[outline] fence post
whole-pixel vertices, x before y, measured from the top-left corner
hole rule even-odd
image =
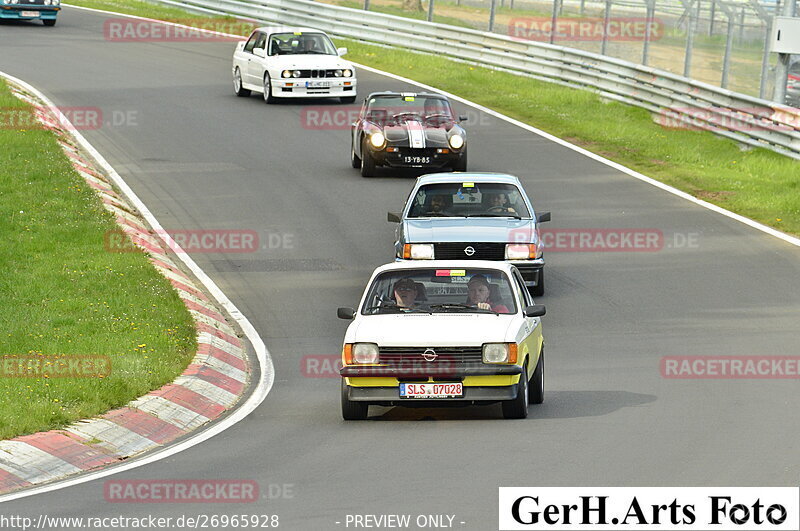
[[[580,10],[579,12],[581,16],[583,16],[585,12],[585,0],[581,0],[580,3]]]
[[[740,43],[744,40],[744,28],[745,24],[746,6],[743,5],[740,10],[739,25],[739,34],[738,38]]]
[[[709,36],[713,36],[714,30],[715,19],[716,11],[716,0],[711,0],[710,16],[709,29]]]
[[[603,32],[603,36],[601,46],[601,55],[607,55],[608,31],[609,23],[610,19],[611,7],[612,6],[611,1],[613,0],[606,0],[605,3],[604,17]]]
[[[493,32],[494,30],[495,19],[496,13],[496,4],[497,0],[491,0],[490,14],[488,30],[489,32]]]
[[[551,19],[551,32],[549,42],[550,44],[554,44],[555,40],[556,29],[558,18],[561,8],[561,0],[553,0],[553,7]]]
[[[651,27],[654,16],[655,6],[655,0],[645,0],[647,5],[646,18],[645,38],[643,47],[642,62],[643,66],[648,64],[649,47],[651,36]]]
[[[730,58],[731,54],[735,20],[736,14],[735,9],[731,6],[723,2],[720,2],[720,7],[725,13],[727,20],[727,31],[722,73],[721,84],[721,88],[727,88],[729,76],[730,64]]]
[[[370,0],[364,0],[364,5],[363,9],[366,11],[368,11],[369,10]]]
[[[428,22],[432,22],[433,20],[434,6],[434,0],[428,0],[427,20]]]
[[[693,41],[700,9],[701,0],[682,0],[685,9],[685,13],[688,13],[686,45],[684,63],[684,70],[683,75],[686,77],[691,77],[691,67],[693,48]],[[696,3],[696,10],[695,7],[695,1]]]
[[[765,27],[765,33],[764,46],[762,54],[762,62],[760,76],[759,97],[765,100],[766,96],[767,81],[769,66],[769,58],[772,28],[772,16],[760,5],[758,0],[749,0],[749,4],[764,25]]]

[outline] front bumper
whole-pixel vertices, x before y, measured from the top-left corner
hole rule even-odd
[[[407,378],[421,378],[425,380],[429,378],[457,378],[495,376],[512,376],[521,374],[523,368],[517,365],[501,365],[463,366],[455,365],[440,367],[424,367],[360,366],[348,365],[339,370],[342,377],[358,377]]]
[[[352,97],[356,96],[356,90],[357,83],[355,78],[343,78],[338,78],[311,79],[293,78],[289,79],[281,78],[273,78],[272,83],[272,91],[274,97],[283,98],[302,98],[306,97],[310,98],[321,97]],[[329,84],[326,86],[313,86],[320,83]]]
[[[543,269],[545,264],[543,257],[535,260],[509,261],[510,263],[517,267],[521,274],[525,283],[526,287],[534,287],[539,285]]]
[[[397,147],[398,151],[394,152],[390,152],[385,148],[381,150],[370,149],[370,152],[377,165],[395,168],[426,168],[435,169],[453,166],[458,163],[463,155],[464,150],[457,151],[447,148],[419,148]],[[442,153],[441,150],[446,150],[446,153]],[[396,146],[386,146],[392,148]]]
[[[28,20],[51,19],[56,19],[58,12],[61,8],[58,6],[30,5],[0,5],[0,19],[13,20]],[[23,16],[22,12],[38,12],[38,16]]]
[[[347,386],[347,396],[349,400],[387,406],[429,407],[482,405],[503,401],[512,400],[517,396],[518,384],[513,384],[508,386],[464,387],[464,396],[456,398],[436,399],[399,399],[399,387],[357,387]]]

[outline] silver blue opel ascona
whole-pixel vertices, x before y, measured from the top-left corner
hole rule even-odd
[[[536,213],[518,178],[509,174],[471,173],[436,173],[419,177],[408,198],[401,214],[389,212],[388,220],[399,224],[396,233],[395,251],[397,260],[505,260],[515,265],[522,275],[526,285],[533,295],[540,296],[544,293],[544,265],[543,248],[537,224],[551,220],[550,212]]]

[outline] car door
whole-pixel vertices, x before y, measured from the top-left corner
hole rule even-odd
[[[249,71],[249,75],[252,84],[259,87],[263,86],[264,73],[266,69],[266,49],[267,35],[262,32],[258,32],[258,35],[254,43],[249,59],[248,67]],[[260,50],[261,56],[255,54],[257,50]]]
[[[250,66],[253,58],[254,59],[253,50],[261,32],[254,31],[247,40],[241,52],[237,52],[237,66],[239,66],[244,84],[249,85],[253,85],[255,84],[251,76]]]
[[[523,315],[524,320],[523,327],[525,336],[520,345],[521,352],[529,352],[528,372],[528,376],[532,375],[538,361],[540,351],[543,340],[541,323],[541,319],[537,317],[528,317]],[[514,269],[513,273],[514,287],[523,310],[526,307],[534,304],[533,298],[525,287],[525,284],[518,270]]]
[[[351,125],[351,140],[354,152],[360,159],[362,155],[361,150],[360,136],[363,126],[363,122],[366,110],[367,100],[365,99],[361,107],[358,118]]]

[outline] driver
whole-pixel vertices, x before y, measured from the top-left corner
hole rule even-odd
[[[416,299],[418,291],[416,282],[412,279],[408,277],[399,279],[394,285],[393,290],[394,298],[399,308],[411,308],[417,305]]]
[[[506,193],[496,193],[494,194],[487,194],[488,198],[488,207],[487,211],[493,213],[505,212],[517,215],[516,210],[510,206]]]
[[[434,195],[431,199],[428,212],[426,213],[429,215],[434,214],[440,214],[445,215],[450,205],[450,201],[447,201],[451,198],[447,195]]]
[[[489,283],[486,277],[481,274],[474,274],[471,278],[468,284],[468,304],[475,306],[480,309],[491,310],[500,313],[509,313],[508,308],[504,305],[491,300],[492,291]]]

